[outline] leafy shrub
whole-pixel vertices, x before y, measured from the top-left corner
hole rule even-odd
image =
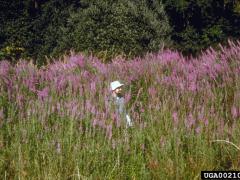
[[[129,1],[125,0],[113,1],[101,1],[93,0],[91,1],[83,1],[82,4],[83,7],[77,11],[72,13],[65,30],[68,35],[59,40],[58,44],[61,45],[55,49],[65,49],[69,46],[78,51],[84,51],[93,52],[94,54],[98,54],[102,52],[107,52],[105,55],[106,60],[123,53],[131,56],[140,55],[148,51],[158,51],[163,46],[169,43],[169,35],[170,29],[166,15],[162,4],[156,1],[150,3],[144,0],[140,1]]]
[[[21,55],[25,50],[24,48],[13,46],[15,45],[10,45],[12,46],[7,46],[1,49],[0,50],[0,60],[3,59],[7,60],[14,61],[20,57]]]

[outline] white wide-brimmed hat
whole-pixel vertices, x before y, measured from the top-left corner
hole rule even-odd
[[[118,81],[113,81],[112,83],[111,81],[110,87],[111,85],[111,89],[112,91],[124,85],[125,84],[123,84]]]

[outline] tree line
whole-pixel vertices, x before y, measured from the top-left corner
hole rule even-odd
[[[72,50],[88,53],[92,53],[105,60],[111,59],[113,57],[120,54],[128,57],[139,56],[143,55],[147,52],[155,52],[164,47],[174,48],[182,52],[186,55],[196,55],[204,49],[210,46],[214,46],[219,43],[224,43],[229,38],[236,39],[240,37],[240,4],[238,0],[129,0],[118,0],[114,1],[98,0],[71,0],[67,1],[61,0],[27,0],[23,1],[15,0],[12,1],[2,0],[0,4],[0,59],[7,59],[16,60],[20,58],[30,58],[35,60],[38,64],[42,64],[46,62],[46,57],[51,58],[56,58]]]

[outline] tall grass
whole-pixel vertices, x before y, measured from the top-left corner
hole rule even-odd
[[[0,61],[0,173],[1,179],[199,179],[201,170],[227,170],[240,169],[239,161],[240,153],[238,148],[240,136],[239,128],[240,106],[240,43],[229,42],[229,47],[221,47],[221,51],[216,51],[210,48],[197,58],[186,59],[178,52],[167,50],[154,54],[149,54],[143,59],[137,58],[129,61],[119,58],[108,64],[101,63],[97,58],[74,54],[40,68],[31,63],[23,60],[13,66],[7,61]],[[125,83],[125,94],[129,113],[134,121],[134,127],[126,129],[114,113],[114,109],[109,104],[109,83],[114,80],[120,80]]]

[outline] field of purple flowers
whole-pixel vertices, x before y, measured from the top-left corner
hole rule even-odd
[[[233,43],[229,41],[229,45],[224,47],[220,45],[218,51],[211,48],[205,51],[197,58],[185,58],[177,51],[165,50],[156,54],[149,54],[142,58],[137,58],[127,61],[121,58],[116,58],[110,63],[104,64],[95,57],[87,57],[80,54],[73,54],[39,68],[31,62],[22,60],[15,65],[11,65],[8,61],[0,61],[0,173],[1,179],[27,178],[32,179],[175,179],[198,179],[202,170],[240,170],[240,150],[239,145],[240,133],[239,129],[240,109],[240,42]],[[109,87],[110,81],[119,80],[125,84],[125,95],[128,111],[134,122],[134,127],[126,129],[120,122],[108,105],[110,93]]]

